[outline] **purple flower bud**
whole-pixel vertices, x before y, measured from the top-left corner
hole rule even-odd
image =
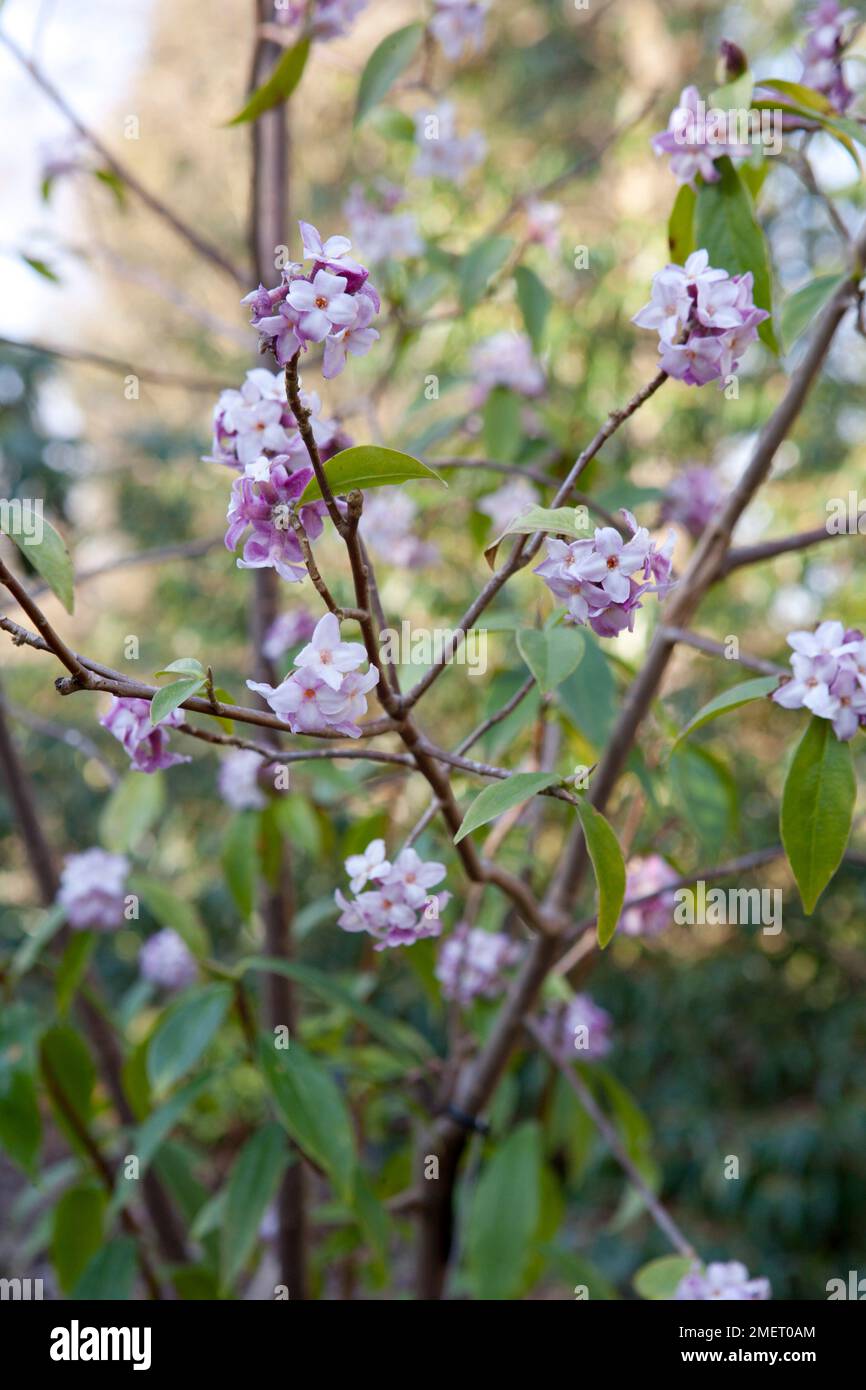
[[[70,926],[77,930],[93,929],[103,931],[115,930],[123,924],[126,886],[130,865],[126,856],[111,854],[99,848],[93,848],[66,858],[61,875],[57,901],[64,909]]]
[[[148,938],[141,948],[139,959],[140,971],[143,979],[169,990],[180,990],[193,983],[197,976],[197,965],[195,960],[182,938],[172,928],[165,928]]]
[[[718,84],[723,85],[734,81],[744,74],[748,68],[748,58],[742,49],[735,43],[727,39],[722,39],[719,46],[719,55],[717,61],[715,75]]]
[[[127,697],[114,697],[109,712],[98,721],[120,742],[130,757],[133,770],[151,773],[190,761],[190,757],[168,751],[169,729],[183,723],[185,716],[181,710],[174,710],[155,726],[151,722],[151,706],[149,700]]]

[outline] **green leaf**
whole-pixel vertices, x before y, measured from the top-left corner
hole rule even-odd
[[[625,895],[626,879],[625,865],[617,837],[606,819],[584,798],[579,798],[576,809],[583,830],[587,848],[598,886],[597,938],[600,948],[604,949],[613,937],[618,923]]]
[[[483,409],[483,430],[484,448],[489,458],[508,462],[514,457],[521,443],[521,423],[522,403],[515,393],[504,387],[496,387],[488,396]]]
[[[273,1042],[265,1038],[260,1041],[259,1056],[264,1076],[273,1097],[280,1120],[297,1145],[313,1163],[325,1170],[338,1195],[350,1201],[355,1163],[355,1149],[351,1119],[342,1095],[325,1066],[293,1041],[288,1049],[276,1049]]]
[[[86,1045],[77,1031],[64,1025],[59,1025],[48,1030],[40,1041],[40,1065],[58,1124],[77,1151],[82,1152],[80,1131],[88,1128],[92,1113],[92,1097],[96,1076],[95,1068]],[[59,1103],[58,1092],[64,1099]]]
[[[714,165],[721,176],[717,182],[702,185],[699,190],[696,209],[696,245],[708,251],[710,266],[727,270],[730,275],[752,272],[754,279],[754,301],[757,306],[772,313],[772,289],[769,259],[763,232],[755,216],[751,198],[730,158],[725,156]],[[772,351],[779,352],[770,317],[759,326],[759,336]]]
[[[584,650],[583,635],[573,627],[560,626],[547,631],[528,629],[518,631],[516,638],[519,652],[534,676],[542,693],[550,693],[574,672],[580,663]]]
[[[343,450],[325,464],[325,473],[334,495],[344,495],[353,490],[393,485],[419,479],[434,479],[447,486],[436,471],[407,454],[380,446],[362,445]],[[299,501],[299,506],[321,499],[321,492],[315,476],[308,484]]]
[[[111,793],[100,817],[100,839],[106,848],[115,853],[128,853],[134,851],[162,814],[165,802],[165,783],[161,773],[146,775],[130,771],[121,780]]]
[[[51,1242],[51,1256],[61,1290],[68,1294],[75,1285],[94,1254],[102,1243],[103,1217],[106,1204],[105,1195],[93,1186],[80,1186],[64,1192],[55,1208]]]
[[[780,327],[784,349],[789,350],[800,336],[810,325],[834,291],[846,279],[842,273],[817,277],[786,298],[782,306],[780,318]]]
[[[486,547],[484,553],[486,559],[492,569],[498,548],[505,536],[519,534],[530,535],[537,531],[574,538],[586,538],[591,529],[583,519],[581,509],[573,507],[561,507],[553,509],[532,505],[523,509],[511,520],[495,541]]]
[[[737,786],[726,764],[704,746],[687,745],[680,748],[672,759],[670,764],[675,801],[685,822],[703,843],[709,853],[717,851],[732,832],[736,822],[738,802]]]
[[[837,739],[829,720],[813,716],[793,758],[784,787],[780,821],[782,842],[796,880],[806,915],[811,914],[819,898],[841,862],[848,841],[856,798],[856,785],[850,744]]]
[[[162,881],[146,875],[135,873],[130,880],[130,890],[137,895],[161,926],[170,927],[180,935],[193,954],[200,958],[209,954],[210,948],[208,933],[194,904],[185,900],[169,889]]]
[[[25,535],[23,526],[16,522],[16,512],[13,507],[0,509],[0,530],[9,537],[38,572],[69,614],[74,608],[73,571],[71,559],[61,536],[45,517],[31,517],[27,527],[28,531],[33,531],[34,540]],[[41,527],[41,537],[37,543],[35,537]]]
[[[252,915],[255,899],[256,878],[258,861],[257,852],[258,818],[255,813],[243,812],[233,817],[229,825],[222,847],[222,869],[228,887],[239,913],[246,920]]]
[[[687,183],[680,187],[672,209],[668,225],[668,240],[672,263],[683,265],[690,254],[696,249],[695,234],[695,214],[697,199],[696,191]]]
[[[42,1125],[35,1084],[32,1076],[21,1067],[13,1071],[0,1074],[0,1146],[31,1178],[35,1175],[37,1158],[41,1143]]]
[[[43,278],[53,283],[60,283],[60,278],[50,265],[43,259],[39,257],[35,257],[22,252],[21,259],[33,270]]]
[[[160,689],[154,696],[151,702],[151,724],[156,725],[166,718],[187,699],[195,695],[203,688],[204,680],[198,676],[190,676],[182,679]]]
[[[538,792],[557,783],[560,779],[557,774],[548,772],[516,773],[503,780],[498,780],[482,790],[471,803],[454,838],[454,844],[458,843],[474,830],[494,819],[513,807],[528,800]]]
[[[241,961],[238,968],[241,973],[249,971],[267,971],[284,975],[302,985],[329,1003],[338,1005],[346,1010],[400,1057],[415,1065],[420,1061],[429,1061],[434,1051],[423,1035],[402,1020],[393,1019],[357,998],[330,974],[305,963],[265,957],[251,957]]]
[[[157,677],[169,674],[177,674],[189,676],[196,676],[204,680],[207,674],[205,669],[196,658],[188,657],[182,657],[173,661],[154,673]]]
[[[57,969],[55,980],[56,995],[58,1012],[62,1015],[68,1012],[69,1007],[78,989],[96,944],[96,936],[94,932],[77,930],[72,932]]]
[[[514,243],[510,238],[499,236],[486,236],[473,245],[461,261],[458,273],[458,294],[463,309],[468,311],[476,305],[483,296],[491,279],[504,265],[513,249]]]
[[[540,353],[542,348],[546,321],[553,301],[552,295],[540,278],[529,267],[517,266],[514,272],[518,304],[521,312],[526,330],[536,354]]]
[[[63,907],[56,903],[52,907],[43,913],[33,915],[37,920],[37,924],[25,934],[12,959],[9,971],[12,979],[19,979],[29,971],[39,958],[44,948],[64,925],[66,913]]]
[[[135,1284],[137,1255],[135,1239],[125,1236],[116,1238],[97,1251],[88,1262],[74,1288],[72,1298],[78,1301],[104,1301],[127,1300],[132,1298]]]
[[[715,90],[711,93],[707,103],[707,111],[713,108],[726,112],[748,110],[751,106],[754,87],[754,77],[751,71],[747,69],[739,76]]]
[[[673,1299],[680,1282],[692,1269],[697,1262],[689,1257],[677,1256],[665,1256],[651,1261],[643,1266],[636,1274],[633,1280],[634,1289],[644,1299],[656,1301],[669,1301]]]
[[[260,1223],[288,1159],[285,1133],[281,1126],[272,1124],[252,1135],[241,1151],[232,1169],[228,1184],[225,1210],[222,1222],[221,1276],[223,1287],[230,1288],[243,1267],[256,1240]]]
[[[167,1009],[149,1044],[147,1063],[148,1078],[156,1091],[165,1092],[196,1063],[208,1046],[222,1024],[232,999],[233,990],[229,984],[215,983],[191,990]]]
[[[354,123],[359,124],[371,109],[381,102],[395,81],[411,62],[418,50],[424,33],[424,26],[419,23],[414,23],[390,33],[382,40],[371,55],[365,66],[360,79]]]
[[[302,76],[310,50],[310,38],[304,38],[282,54],[269,77],[252,95],[243,108],[226,124],[232,126],[256,120],[265,112],[285,102],[296,88]]]
[[[600,749],[605,743],[616,716],[616,686],[610,663],[595,635],[584,630],[584,651],[579,670],[561,685],[557,692],[557,700],[570,724],[580,732],[595,748]]]
[[[469,1215],[467,1235],[467,1260],[474,1297],[479,1300],[502,1300],[516,1297],[520,1293],[539,1218],[542,1151],[540,1127],[532,1120],[515,1129],[495,1151],[485,1166],[477,1185]]]
[[[678,735],[671,750],[672,755],[684,740],[697,730],[721,715],[738,708],[750,702],[767,696],[778,684],[778,676],[754,678],[741,683],[719,694],[702,707]]]
[[[160,1107],[149,1115],[130,1140],[130,1152],[138,1156],[141,1172],[145,1170],[171,1130],[194,1100],[211,1084],[212,1078],[209,1073],[198,1077],[176,1092]],[[134,1185],[127,1183],[125,1187],[130,1188]]]

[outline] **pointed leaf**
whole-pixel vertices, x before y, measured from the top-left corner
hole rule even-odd
[[[16,513],[12,507],[0,508],[0,530],[9,537],[38,572],[69,614],[73,613],[74,604],[73,575],[72,562],[63,539],[54,527],[41,515],[30,519],[27,530],[33,532],[32,540],[24,531],[23,526],[16,521]]]
[[[642,1267],[634,1276],[633,1283],[636,1291],[644,1299],[656,1301],[668,1301],[672,1300],[681,1281],[695,1266],[697,1262],[689,1257],[677,1256],[665,1256],[651,1261]]]
[[[806,915],[811,914],[819,898],[841,862],[848,841],[856,798],[856,785],[850,744],[837,739],[829,720],[813,716],[793,758],[784,787],[780,821],[782,842],[796,880]]]
[[[726,270],[730,275],[751,272],[754,278],[754,303],[772,314],[772,289],[770,265],[764,234],[756,218],[751,198],[730,158],[725,156],[714,165],[721,176],[717,182],[702,185],[697,194],[695,244],[709,253],[710,266]],[[772,318],[768,318],[759,325],[759,336],[772,351],[779,352],[772,326]]]
[[[433,479],[447,486],[436,471],[409,455],[395,450],[373,445],[362,445],[343,450],[325,464],[325,474],[334,495],[344,495],[355,489],[366,489],[420,479]],[[306,486],[298,505],[303,505],[322,498],[318,483],[314,476]]]
[[[148,1078],[155,1090],[165,1092],[199,1060],[222,1024],[232,999],[232,987],[224,983],[216,983],[191,990],[167,1009],[148,1046],[147,1069]]]
[[[102,1242],[103,1220],[106,1203],[105,1195],[93,1186],[82,1186],[70,1189],[61,1196],[54,1212],[51,1246],[51,1254],[61,1291],[69,1293]]]
[[[412,61],[420,46],[425,27],[419,23],[414,23],[395,31],[384,38],[370,56],[361,76],[354,120],[356,125],[362,121],[367,113],[383,99],[395,81]]]
[[[515,244],[510,238],[499,236],[485,236],[470,249],[461,262],[458,274],[458,289],[460,301],[464,310],[470,310],[482,298],[492,277],[503,267]]]
[[[223,1287],[230,1288],[244,1265],[255,1243],[262,1218],[271,1200],[279,1178],[289,1160],[285,1133],[281,1125],[271,1124],[252,1135],[241,1151],[232,1169],[228,1184],[225,1208],[222,1219],[221,1271]]]
[[[71,1297],[77,1301],[103,1301],[130,1300],[133,1295],[137,1269],[137,1253],[135,1239],[126,1236],[116,1238],[97,1251],[88,1262],[74,1288]]]
[[[752,701],[765,697],[778,686],[778,676],[768,676],[754,679],[740,683],[716,696],[701,708],[678,735],[670,752],[674,753],[681,743],[695,731],[721,715],[738,708]]]
[[[625,896],[626,880],[625,864],[617,837],[606,819],[584,798],[579,798],[576,810],[583,830],[588,852],[594,871],[598,888],[597,936],[599,946],[603,949],[608,945],[616,930]]]
[[[576,539],[588,537],[591,529],[583,519],[581,508],[563,507],[553,509],[532,505],[524,508],[512,518],[494,542],[487,546],[484,553],[489,565],[493,567],[497,550],[505,536],[518,534],[529,535],[539,532]]]
[[[484,788],[470,805],[453,842],[458,843],[472,831],[494,819],[513,807],[528,800],[538,792],[559,782],[560,778],[555,773],[539,772],[535,773],[516,773],[504,780],[499,780]]]
[[[113,853],[133,852],[161,815],[165,804],[165,782],[161,773],[144,776],[136,772],[128,772],[113,790],[100,816],[100,838],[104,846]]]
[[[517,266],[514,272],[518,304],[520,308],[526,330],[536,354],[540,353],[543,343],[545,324],[553,300],[550,292],[538,276],[529,267]]]
[[[175,710],[187,699],[197,694],[204,686],[204,678],[197,676],[189,676],[160,689],[154,696],[151,702],[151,721],[153,725],[157,725]]]
[[[310,48],[310,38],[304,38],[283,53],[266,81],[255,91],[242,109],[226,125],[231,126],[255,120],[265,112],[285,102],[299,83],[306,64]]]
[[[674,203],[668,225],[668,239],[672,262],[682,266],[690,254],[696,249],[695,236],[695,214],[697,195],[694,189],[688,184],[683,184],[680,188]]]
[[[551,692],[573,673],[580,663],[584,650],[583,636],[575,627],[559,626],[548,631],[525,629],[517,632],[518,650],[535,678],[542,693]]]
[[[495,1151],[485,1166],[476,1188],[469,1215],[467,1238],[467,1259],[474,1297],[479,1300],[504,1300],[520,1295],[540,1214],[542,1157],[541,1132],[536,1122],[530,1121],[515,1129]]]
[[[786,298],[781,309],[780,324],[783,347],[788,351],[800,336],[810,325],[835,290],[846,277],[842,273],[817,277]]]
[[[288,1049],[276,1049],[272,1040],[262,1038],[259,1051],[260,1063],[276,1106],[279,1118],[300,1149],[329,1176],[338,1194],[345,1200],[350,1199],[355,1163],[355,1147],[351,1121],[346,1104],[327,1067],[293,1041]]]

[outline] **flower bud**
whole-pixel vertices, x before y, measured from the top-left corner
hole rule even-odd
[[[728,39],[724,39],[720,42],[715,74],[717,82],[721,85],[734,81],[743,75],[748,67],[748,60],[746,55],[738,45]]]

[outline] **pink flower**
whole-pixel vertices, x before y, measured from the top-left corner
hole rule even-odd
[[[175,727],[184,721],[185,715],[179,708],[173,711],[155,726],[151,722],[151,706],[149,700],[127,697],[113,697],[109,711],[99,721],[122,745],[130,757],[133,770],[151,773],[191,761],[188,756],[168,752],[168,727]]]
[[[562,216],[562,208],[554,202],[529,199],[525,205],[526,223],[525,233],[528,241],[542,245],[551,255],[555,254],[559,247],[559,226]]]
[[[669,925],[675,902],[673,891],[664,891],[666,887],[677,879],[677,875],[659,854],[652,854],[644,858],[633,858],[628,865],[625,901],[659,890],[657,894],[646,901],[625,909],[619,923],[619,930],[628,936],[655,936]]]
[[[562,1063],[566,1065],[576,1060],[590,1061],[603,1057],[611,1050],[612,1044],[609,1033],[612,1018],[586,994],[574,995],[568,1002],[560,1002],[548,1008],[537,1020],[539,1029]]]
[[[426,889],[441,880],[445,872],[444,865],[422,862],[413,849],[404,850],[392,866],[385,858],[384,841],[374,840],[361,855],[351,856],[346,862],[346,869],[352,876],[351,888],[358,896],[348,901],[339,889],[335,893],[335,900],[341,911],[337,924],[348,932],[366,932],[375,937],[377,950],[408,945],[422,938],[438,936],[440,932],[439,911],[447,904],[450,894],[441,893],[432,897]],[[372,891],[357,892],[369,881],[376,883]]]
[[[345,868],[350,877],[350,887],[353,893],[359,893],[369,880],[377,880],[387,877],[391,869],[391,865],[385,857],[385,844],[383,839],[376,839],[369,844],[363,853],[350,856],[345,860]]]
[[[661,520],[674,521],[682,524],[692,537],[698,538],[716,512],[723,498],[723,490],[717,475],[712,469],[704,467],[693,467],[685,470],[673,479],[666,489],[661,509]]]
[[[517,478],[508,482],[476,504],[479,511],[490,517],[493,524],[493,533],[499,535],[511,521],[521,513],[538,502],[537,490],[525,479]]]
[[[300,608],[279,615],[267,630],[262,647],[264,656],[273,661],[279,660],[288,651],[311,636],[315,628],[315,619],[308,609]]]
[[[708,1300],[737,1301],[769,1300],[771,1293],[769,1281],[763,1277],[750,1279],[746,1267],[738,1262],[712,1262],[704,1267],[698,1263],[681,1281],[674,1295],[675,1301],[704,1301]]]
[[[709,114],[696,86],[687,86],[681,93],[679,105],[671,112],[667,129],[653,136],[651,142],[655,153],[671,155],[670,169],[679,182],[694,186],[697,174],[707,183],[718,181],[720,176],[714,162],[724,156],[747,157],[750,152],[750,145],[741,145],[728,138],[727,113]]]
[[[624,603],[629,596],[630,589],[628,576],[645,564],[650,547],[649,533],[643,528],[639,528],[630,542],[625,542],[619,531],[612,527],[596,528],[593,547],[578,560],[577,569],[578,577],[599,585],[614,603]]]
[[[302,551],[289,519],[291,512],[312,476],[312,468],[293,468],[291,457],[279,455],[271,459],[263,458],[233,483],[227,516],[228,524],[225,536],[225,547],[233,552],[242,537],[249,531],[242,554],[237,563],[239,568],[274,568],[286,582],[301,582],[306,575]],[[312,503],[300,509],[299,518],[308,537],[314,540],[322,531],[323,503]]]
[[[195,959],[178,933],[170,928],[165,928],[148,938],[142,946],[139,957],[139,967],[143,979],[169,990],[179,990],[187,987],[195,981],[198,971]]]
[[[218,776],[218,785],[220,796],[234,810],[263,809],[267,804],[267,799],[259,783],[259,775],[266,764],[261,755],[252,750],[239,749],[230,751],[221,759]]]
[[[476,343],[472,355],[472,373],[474,380],[473,404],[480,407],[492,390],[500,385],[524,396],[535,397],[545,390],[545,375],[533,354],[529,338],[524,334],[506,330]]]
[[[433,861],[424,863],[413,848],[408,848],[403,850],[394,862],[384,884],[386,888],[399,889],[401,897],[412,906],[417,908],[423,906],[429,896],[427,890],[440,882],[447,872],[443,864]]]
[[[418,112],[415,117],[417,156],[411,172],[420,177],[435,176],[447,181],[462,184],[471,170],[483,160],[486,150],[486,142],[480,132],[475,131],[464,137],[456,135],[454,105],[450,102],[443,102],[436,110]]]
[[[428,25],[429,32],[434,35],[448,58],[456,62],[465,51],[478,52],[483,44],[485,13],[488,5],[481,0],[434,0],[434,13]]]
[[[115,930],[123,924],[126,886],[130,863],[126,856],[111,854],[99,848],[94,848],[67,857],[61,874],[57,902],[64,910],[69,924],[74,930],[92,929],[102,931]]]
[[[858,629],[845,629],[840,621],[827,621],[820,624],[814,632],[794,631],[786,638],[793,651],[791,662],[793,678],[784,678],[771,697],[780,706],[790,709],[807,708],[813,715],[832,721],[835,734],[842,741],[849,741],[861,726],[866,726],[866,642]]]
[[[355,300],[355,317],[354,322],[326,337],[324,347],[323,376],[327,379],[333,378],[341,372],[346,362],[347,353],[358,356],[364,356],[379,338],[379,331],[369,326],[376,312],[372,301],[367,295],[359,294]]]
[[[488,931],[462,923],[444,942],[440,950],[435,970],[436,977],[441,983],[443,997],[466,1005],[476,998],[493,998],[506,988],[505,971],[517,964],[523,954],[521,946],[502,933]]]
[[[346,643],[341,641],[339,620],[334,614],[328,613],[317,623],[311,642],[297,655],[296,664],[309,669],[335,691],[339,691],[343,674],[357,669],[365,660],[366,654],[364,646],[358,643]]]
[[[307,222],[301,221],[299,225],[302,237],[304,257],[314,261],[314,274],[323,269],[332,272],[335,276],[345,278],[346,288],[352,295],[359,290],[367,279],[368,273],[366,269],[347,255],[352,246],[350,239],[342,235],[333,235],[323,242],[320,234],[316,228]]]
[[[305,340],[320,342],[325,338],[334,326],[344,326],[352,322],[357,312],[352,296],[346,293],[346,278],[323,269],[316,272],[312,282],[299,278],[292,281],[289,289],[288,302],[298,313],[298,330]]]

